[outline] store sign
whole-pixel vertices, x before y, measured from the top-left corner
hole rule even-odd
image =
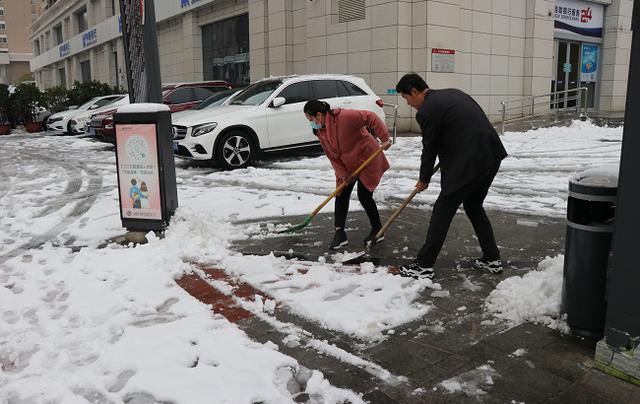
[[[98,39],[97,30],[96,28],[91,29],[91,30],[84,32],[82,36],[83,48],[85,48],[96,43]]]
[[[70,43],[68,42],[65,43],[59,46],[59,52],[60,58],[66,57],[66,56],[70,55]]]
[[[158,220],[162,219],[157,141],[155,124],[130,124],[126,125],[116,125],[116,142],[118,161],[118,171],[121,213],[122,219],[135,219]]]
[[[582,44],[581,78],[581,82],[593,82],[597,81],[598,55],[599,46],[595,44]]]
[[[447,49],[443,49],[433,48],[431,54],[432,52],[432,72],[438,72],[451,73],[455,72],[455,50]]]
[[[568,32],[586,37],[597,38],[602,38],[604,15],[604,5],[576,0],[556,0],[555,5],[555,18],[554,27],[557,32]]]
[[[181,9],[182,8],[185,8],[196,4],[201,2],[203,0],[179,0]]]

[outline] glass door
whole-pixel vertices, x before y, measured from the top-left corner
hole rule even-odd
[[[579,84],[580,60],[580,44],[576,42],[557,40],[556,45],[554,77],[552,83],[552,91],[557,92],[578,88]],[[566,97],[571,98],[575,96],[575,92],[558,94],[552,101],[552,108],[562,109],[576,106],[576,100],[563,101]]]

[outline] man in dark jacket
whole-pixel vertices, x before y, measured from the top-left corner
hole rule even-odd
[[[468,95],[457,89],[432,90],[418,74],[412,73],[404,75],[396,86],[396,91],[417,111],[416,119],[421,128],[423,145],[419,180],[415,188],[420,192],[428,188],[437,156],[439,160],[441,172],[441,191],[434,205],[425,243],[419,251],[415,262],[400,269],[400,275],[417,278],[432,278],[434,274],[433,267],[444,242],[451,222],[458,208],[462,204],[478,238],[483,254],[475,263],[476,267],[494,273],[502,272],[502,264],[491,224],[483,208],[484,200],[501,163],[507,154],[496,132],[481,107]]]

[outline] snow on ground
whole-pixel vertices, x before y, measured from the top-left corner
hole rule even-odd
[[[563,271],[564,255],[559,255],[553,258],[548,258],[539,263],[538,270],[529,272],[521,276],[510,277],[499,283],[486,299],[485,304],[487,311],[496,317],[507,321],[513,324],[517,324],[527,321],[541,323],[551,327],[559,327],[563,323],[559,318],[560,304],[563,281],[562,277]]]
[[[331,264],[288,261],[283,258],[242,256],[228,250],[231,240],[249,236],[247,227],[232,224],[237,220],[309,213],[336,185],[326,156],[262,162],[246,170],[222,171],[179,163],[177,171],[180,206],[164,240],[153,239],[148,245],[129,248],[114,246],[98,248],[106,239],[123,233],[119,217],[113,148],[74,137],[17,134],[0,139],[4,152],[0,156],[0,356],[0,401],[63,403],[85,402],[90,396],[102,403],[138,399],[163,400],[179,403],[208,402],[214,391],[220,402],[291,402],[293,395],[286,387],[293,378],[303,379],[300,388],[329,402],[362,401],[351,392],[335,389],[317,372],[308,375],[295,360],[279,353],[274,345],[254,344],[225,319],[215,316],[175,284],[174,280],[192,268],[185,261],[194,260],[215,265],[272,296],[291,311],[325,327],[373,342],[395,327],[424,315],[431,308],[415,299],[427,288],[440,289],[429,281],[412,281],[388,274],[385,268],[364,267],[353,273]],[[507,134],[502,138],[509,153],[486,200],[489,208],[513,212],[557,216],[564,215],[568,177],[587,167],[618,162],[622,129],[601,128],[575,121],[571,127]],[[500,318],[515,321],[550,319],[557,311],[557,270],[557,263],[553,263],[519,279],[505,280],[486,302],[489,310]],[[400,138],[387,154],[392,165],[375,194],[382,207],[393,207],[411,191],[417,177],[421,147],[419,138]],[[434,202],[439,190],[437,174],[431,188],[417,196],[414,205],[426,208]],[[83,246],[77,254],[59,246]],[[343,351],[342,358],[358,362]],[[534,310],[546,298],[544,309]],[[361,208],[354,201],[352,211]]]
[[[486,364],[454,377],[445,380],[439,383],[437,387],[443,388],[447,393],[452,394],[462,392],[468,396],[473,397],[481,396],[488,393],[483,389],[490,389],[494,384],[494,379],[499,378],[500,374],[488,364]]]

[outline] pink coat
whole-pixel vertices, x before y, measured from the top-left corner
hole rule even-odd
[[[318,138],[325,153],[329,159],[335,171],[337,186],[352,173],[372,154],[381,146],[366,128],[370,128],[377,138],[384,142],[389,139],[388,129],[384,122],[373,112],[361,110],[341,109],[335,109],[327,113],[324,127],[317,131]],[[359,179],[368,190],[373,192],[378,185],[384,172],[391,166],[382,152],[372,161],[366,167],[359,175]]]

